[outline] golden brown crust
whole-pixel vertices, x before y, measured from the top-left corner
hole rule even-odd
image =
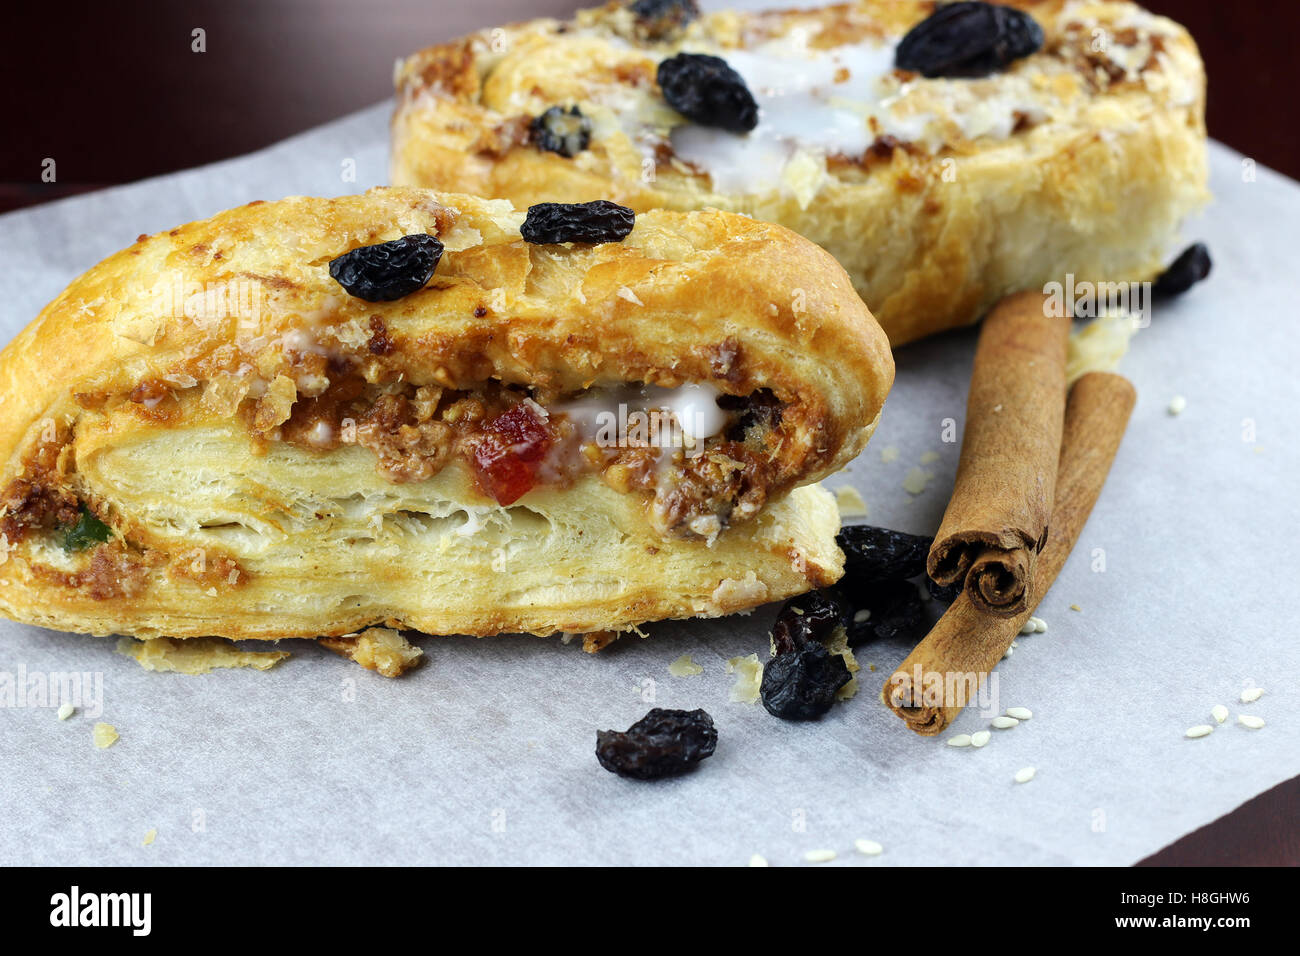
[[[817,488],[785,493],[839,468],[861,449],[874,426],[894,372],[886,341],[833,258],[784,228],[720,212],[644,214],[620,244],[531,246],[518,237],[523,213],[504,203],[410,189],[383,189],[335,200],[297,198],[244,207],[140,241],[85,273],[0,354],[0,457],[6,503],[0,609],[17,619],[74,630],[180,636],[274,637],[348,633],[384,621],[436,633],[581,632],[623,628],[661,617],[727,613],[833,580],[840,574],[833,506]],[[784,404],[800,454],[781,458],[786,473],[751,528],[727,528],[714,541],[667,541],[650,526],[642,496],[617,492],[592,473],[531,491],[511,508],[485,497],[463,456],[443,455],[436,436],[377,406],[378,437],[312,446],[309,419],[294,417],[352,379],[414,406],[435,407],[441,394],[513,384],[560,396],[595,384],[708,382],[730,396],[770,389]],[[329,260],[355,247],[425,231],[440,236],[447,250],[426,288],[395,302],[371,303],[350,297],[328,274]],[[80,506],[111,526],[112,540],[70,553],[59,548],[60,532]],[[393,436],[413,455],[437,454],[436,468],[406,470]],[[591,568],[590,547],[619,565]],[[489,566],[517,561],[507,578]],[[584,569],[600,582],[584,590]]]
[[[656,64],[679,49],[746,50],[802,32],[811,51],[900,36],[934,7],[919,0],[864,0],[819,10],[707,14],[684,31],[655,44],[637,38],[630,14],[617,3],[579,13],[573,23],[539,20],[479,34],[415,54],[400,65],[392,130],[392,181],[505,197],[519,204],[611,198],[638,209],[716,206],[784,224],[827,249],[841,262],[895,345],[973,320],[1006,292],[1037,287],[1072,271],[1078,281],[1145,281],[1158,272],[1182,218],[1206,200],[1204,73],[1195,44],[1183,28],[1128,3],[1019,0],[1044,25],[1045,49],[1009,70],[1047,115],[1020,125],[1010,136],[967,139],[951,125],[939,149],[881,138],[861,156],[808,154],[797,180],[747,194],[714,188],[709,177],[677,160],[665,138],[682,119],[665,105],[653,79]],[[577,104],[597,119],[590,148],[573,159],[540,150],[518,135],[519,122],[554,104]],[[979,82],[989,98],[1001,95],[1006,83],[997,76]]]

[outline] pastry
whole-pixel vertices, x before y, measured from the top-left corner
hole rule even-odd
[[[720,211],[632,213],[611,204],[519,210],[506,201],[392,188],[352,197],[255,203],[140,240],[79,277],[0,353],[0,611],[17,620],[75,632],[251,638],[352,635],[375,623],[438,634],[625,630],[650,619],[727,614],[832,582],[841,572],[834,499],[814,482],[841,467],[866,444],[893,378],[887,340],[832,257],[783,227]]]
[[[1181,220],[1208,198],[1203,67],[1193,40],[1181,26],[1132,4],[1020,0],[1008,8],[968,2],[940,6],[921,0],[870,0],[806,11],[698,14],[692,0],[641,0],[579,12],[570,23],[545,18],[480,33],[419,52],[398,65],[391,181],[511,199],[517,204],[609,198],[639,210],[717,207],[784,224],[827,249],[839,260],[895,345],[973,321],[1004,295],[1072,275],[1080,282],[1146,281],[1158,273]]]

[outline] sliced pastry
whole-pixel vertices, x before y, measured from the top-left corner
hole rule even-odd
[[[1206,200],[1205,75],[1196,46],[1182,26],[1127,2],[1020,0],[1009,5],[923,0],[869,0],[805,11],[699,13],[693,0],[639,0],[579,12],[571,22],[543,19],[490,30],[419,52],[398,65],[392,137],[392,181],[512,199],[517,204],[611,198],[637,210],[717,207],[784,224],[829,250],[841,263],[895,345],[974,320],[1005,294],[1073,276],[1079,282],[1146,281],[1159,272],[1182,219]]]
[[[330,200],[305,198],[253,204],[140,240],[79,277],[0,353],[0,611],[17,620],[65,630],[141,636],[261,638],[351,635],[375,623],[444,635],[618,631],[655,619],[726,614],[830,583],[842,572],[835,501],[815,483],[857,455],[873,430],[894,373],[887,341],[835,259],[783,227],[720,211],[634,213],[610,202],[517,209],[508,202],[401,188]]]

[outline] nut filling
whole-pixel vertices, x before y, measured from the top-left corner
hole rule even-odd
[[[465,390],[403,382],[374,384],[354,375],[336,378],[322,394],[294,402],[287,418],[271,428],[259,427],[266,398],[243,407],[251,428],[263,438],[324,452],[352,443],[374,452],[380,474],[393,483],[417,482],[433,477],[454,460],[467,465],[481,494],[507,506],[537,486],[566,487],[584,475],[598,473],[613,490],[646,496],[654,525],[664,534],[711,539],[729,524],[755,516],[771,493],[788,488],[805,455],[785,406],[766,390],[744,397],[719,395],[706,385],[673,390],[633,385],[562,395],[489,381]],[[683,407],[673,407],[691,389],[693,398]]]

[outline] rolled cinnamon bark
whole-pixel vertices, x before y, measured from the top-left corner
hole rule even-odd
[[[1055,580],[1074,546],[1103,485],[1125,429],[1137,394],[1124,377],[1108,372],[1092,372],[1079,379],[1070,392],[1065,414],[1050,534],[1037,562],[1029,593],[1029,607],[1014,617],[995,616],[975,606],[968,590],[961,593],[940,620],[887,681],[881,694],[886,704],[918,734],[933,735],[942,732],[974,696]]]
[[[1066,389],[1065,368],[1071,318],[1048,315],[1043,293],[1023,292],[1004,298],[984,320],[974,360],[963,439],[954,490],[927,560],[928,575],[942,586],[963,581],[973,605],[990,613],[1012,616],[1024,612],[1036,557],[1045,544],[1052,506]]]

